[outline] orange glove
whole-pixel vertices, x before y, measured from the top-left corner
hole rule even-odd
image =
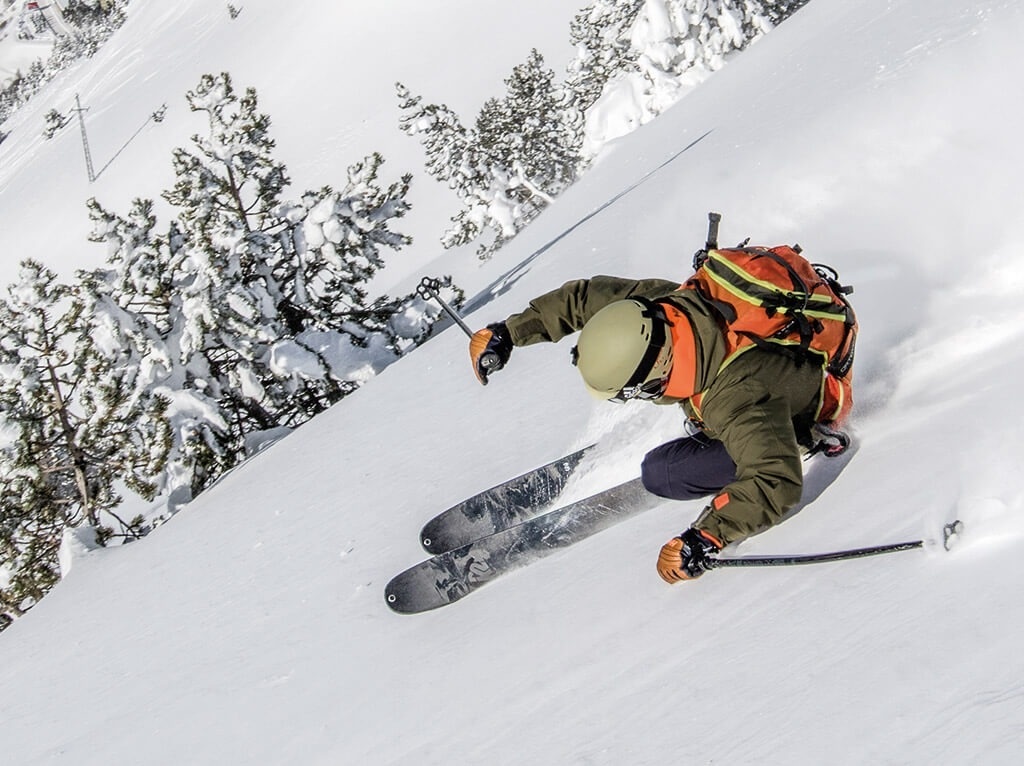
[[[488,382],[488,375],[492,372],[502,369],[509,359],[513,346],[508,330],[504,323],[494,323],[473,334],[470,340],[469,349],[474,372],[480,382],[485,386]]]
[[[707,532],[691,528],[681,535],[672,539],[663,546],[658,556],[657,569],[662,579],[671,584],[681,581],[695,579],[708,570],[708,555],[722,550],[723,544]]]

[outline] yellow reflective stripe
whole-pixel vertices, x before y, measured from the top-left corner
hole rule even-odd
[[[833,415],[832,420],[836,419],[840,414],[844,412],[846,405],[846,386],[842,385],[842,381],[839,381],[839,385],[837,386],[839,393],[837,400],[837,406]]]
[[[751,303],[759,307],[763,306],[763,300],[757,298],[741,290],[722,277],[709,270],[704,270],[707,277],[713,281],[729,293],[735,296],[744,302]],[[777,287],[773,285],[772,289],[778,291]]]
[[[845,308],[841,308],[836,306],[834,311],[830,312],[804,309],[798,312],[809,317],[813,317],[830,320],[845,321],[846,315]],[[784,307],[779,307],[778,312],[784,314],[793,313]]]
[[[709,258],[724,266],[742,279],[771,292],[781,292],[794,295],[799,294],[804,296],[804,292],[787,291],[776,283],[760,280],[721,254],[722,251],[714,250],[709,253]],[[829,296],[812,293],[807,293],[809,301],[824,302],[830,304],[834,303]],[[720,280],[716,279],[719,284],[723,284]]]
[[[688,401],[697,421],[702,421],[703,419],[701,408],[698,404],[698,400],[702,405],[703,401],[703,396],[704,392],[699,392],[685,401]]]
[[[744,353],[752,349],[758,348],[757,345],[751,342],[735,350],[725,358],[719,367],[715,375],[716,379],[729,365]],[[775,342],[785,345],[799,345],[799,343],[787,341],[775,340]],[[702,397],[705,395],[707,390],[698,393]],[[824,361],[822,365],[823,370],[828,361]],[[696,406],[691,401],[691,404],[697,412]]]
[[[815,349],[809,349],[809,352],[817,354],[822,358],[821,367],[822,374],[818,405],[815,414],[815,422],[817,422],[823,408],[827,374],[826,369],[829,361],[826,354]],[[716,373],[716,378],[734,361],[747,351],[760,347],[755,344],[751,343],[735,350],[723,360]],[[699,392],[689,399],[690,404],[698,418],[703,419],[700,409],[693,398],[700,398],[702,404],[707,391],[707,390]],[[769,342],[781,345],[799,346],[800,342],[780,339],[761,339]],[[839,404],[836,409],[836,413],[841,412],[845,401],[845,388],[840,384],[839,389]]]
[[[758,285],[767,290],[774,292],[779,291],[779,286],[775,283],[759,280],[721,254],[721,251],[715,250],[709,251],[709,258],[724,266],[741,278],[754,284]]]
[[[838,394],[836,402],[836,406],[829,418],[829,422],[835,421],[844,410],[846,406],[846,386],[843,385],[842,380],[838,380]],[[819,402],[815,414],[815,422],[820,422],[821,413],[825,403],[825,396],[827,388],[828,373],[824,372],[822,378],[822,383],[819,395]]]
[[[718,374],[719,374],[738,357],[745,352],[753,348],[758,348],[755,344],[751,343],[748,345],[742,346],[734,351],[723,360],[716,374],[716,378]]]
[[[820,422],[821,413],[824,405],[825,394],[826,390],[827,375],[824,371],[821,380],[821,384],[819,392],[818,403],[814,416],[814,422],[816,423]]]
[[[809,301],[834,305],[832,298],[828,296],[814,293],[806,293],[786,290],[775,283],[758,279],[742,268],[724,256],[717,250],[711,250],[708,257],[724,267],[745,281],[759,286],[767,291],[792,295],[807,295]],[[763,305],[763,301],[743,292],[723,278],[706,269],[707,275],[729,292],[757,305]],[[811,314],[806,311],[804,313]],[[823,318],[831,318],[827,316]]]
[[[739,348],[732,352],[721,364],[716,375],[719,374],[741,354],[751,349],[759,347],[751,341],[750,343]],[[788,346],[801,346],[801,342],[796,340],[779,339],[771,338],[761,338],[762,341],[779,345]],[[821,365],[823,372],[829,363],[829,355],[820,349],[808,348],[808,353],[817,354],[821,359]]]
[[[763,341],[780,345],[795,346],[800,346],[802,341],[780,338],[762,338]],[[813,348],[806,349],[811,353],[817,354],[824,359],[821,366],[825,367],[828,363],[827,359],[829,355],[824,350]]]

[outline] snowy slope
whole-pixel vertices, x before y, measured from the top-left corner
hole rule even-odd
[[[416,533],[427,516],[480,488],[599,437],[602,454],[568,491],[581,494],[633,475],[642,451],[677,433],[680,415],[673,410],[592,403],[568,363],[568,343],[517,350],[510,367],[482,389],[467,370],[464,337],[450,329],[328,412],[232,474],[149,538],[126,548],[79,555],[64,583],[2,636],[0,719],[7,763],[131,763],[864,764],[1016,764],[1024,751],[1024,659],[1021,655],[1024,501],[1017,474],[1024,450],[1015,395],[1024,360],[1022,320],[1024,201],[1017,177],[1024,153],[1017,134],[1024,12],[1015,0],[816,0],[657,120],[618,142],[594,169],[490,264],[440,258],[462,284],[481,287],[471,325],[498,319],[565,279],[603,273],[683,278],[711,208],[724,212],[723,243],[749,236],[768,244],[797,241],[852,282],[863,328],[858,365],[860,451],[819,499],[788,522],[739,546],[742,554],[810,552],[938,535],[943,522],[959,516],[968,529],[959,547],[811,568],[714,572],[696,583],[667,587],[653,572],[659,545],[686,526],[700,505],[669,503],[514,575],[445,610],[408,618],[389,613],[381,594],[388,577],[421,558]],[[310,137],[292,142],[296,177],[312,168],[323,147]],[[467,20],[456,40],[469,42],[478,27]]]

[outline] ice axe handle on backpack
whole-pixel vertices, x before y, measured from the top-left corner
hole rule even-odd
[[[706,242],[703,248],[697,251],[694,255],[692,264],[694,271],[698,270],[708,258],[708,252],[718,248],[718,230],[722,215],[714,212],[709,212],[708,217],[708,229]]]
[[[719,225],[722,217],[720,213],[713,212],[709,212],[708,217],[708,232],[705,247],[706,251],[718,248],[718,241]]]

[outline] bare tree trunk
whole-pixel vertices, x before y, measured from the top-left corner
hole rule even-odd
[[[74,475],[74,482],[79,495],[79,499],[89,524],[96,525],[100,522],[93,503],[87,477],[87,462],[86,457],[76,441],[76,431],[69,418],[68,405],[62,391],[56,371],[52,364],[47,361],[47,369],[53,398],[55,406],[55,413],[60,424],[61,432],[66,447],[71,458],[72,468]]]

